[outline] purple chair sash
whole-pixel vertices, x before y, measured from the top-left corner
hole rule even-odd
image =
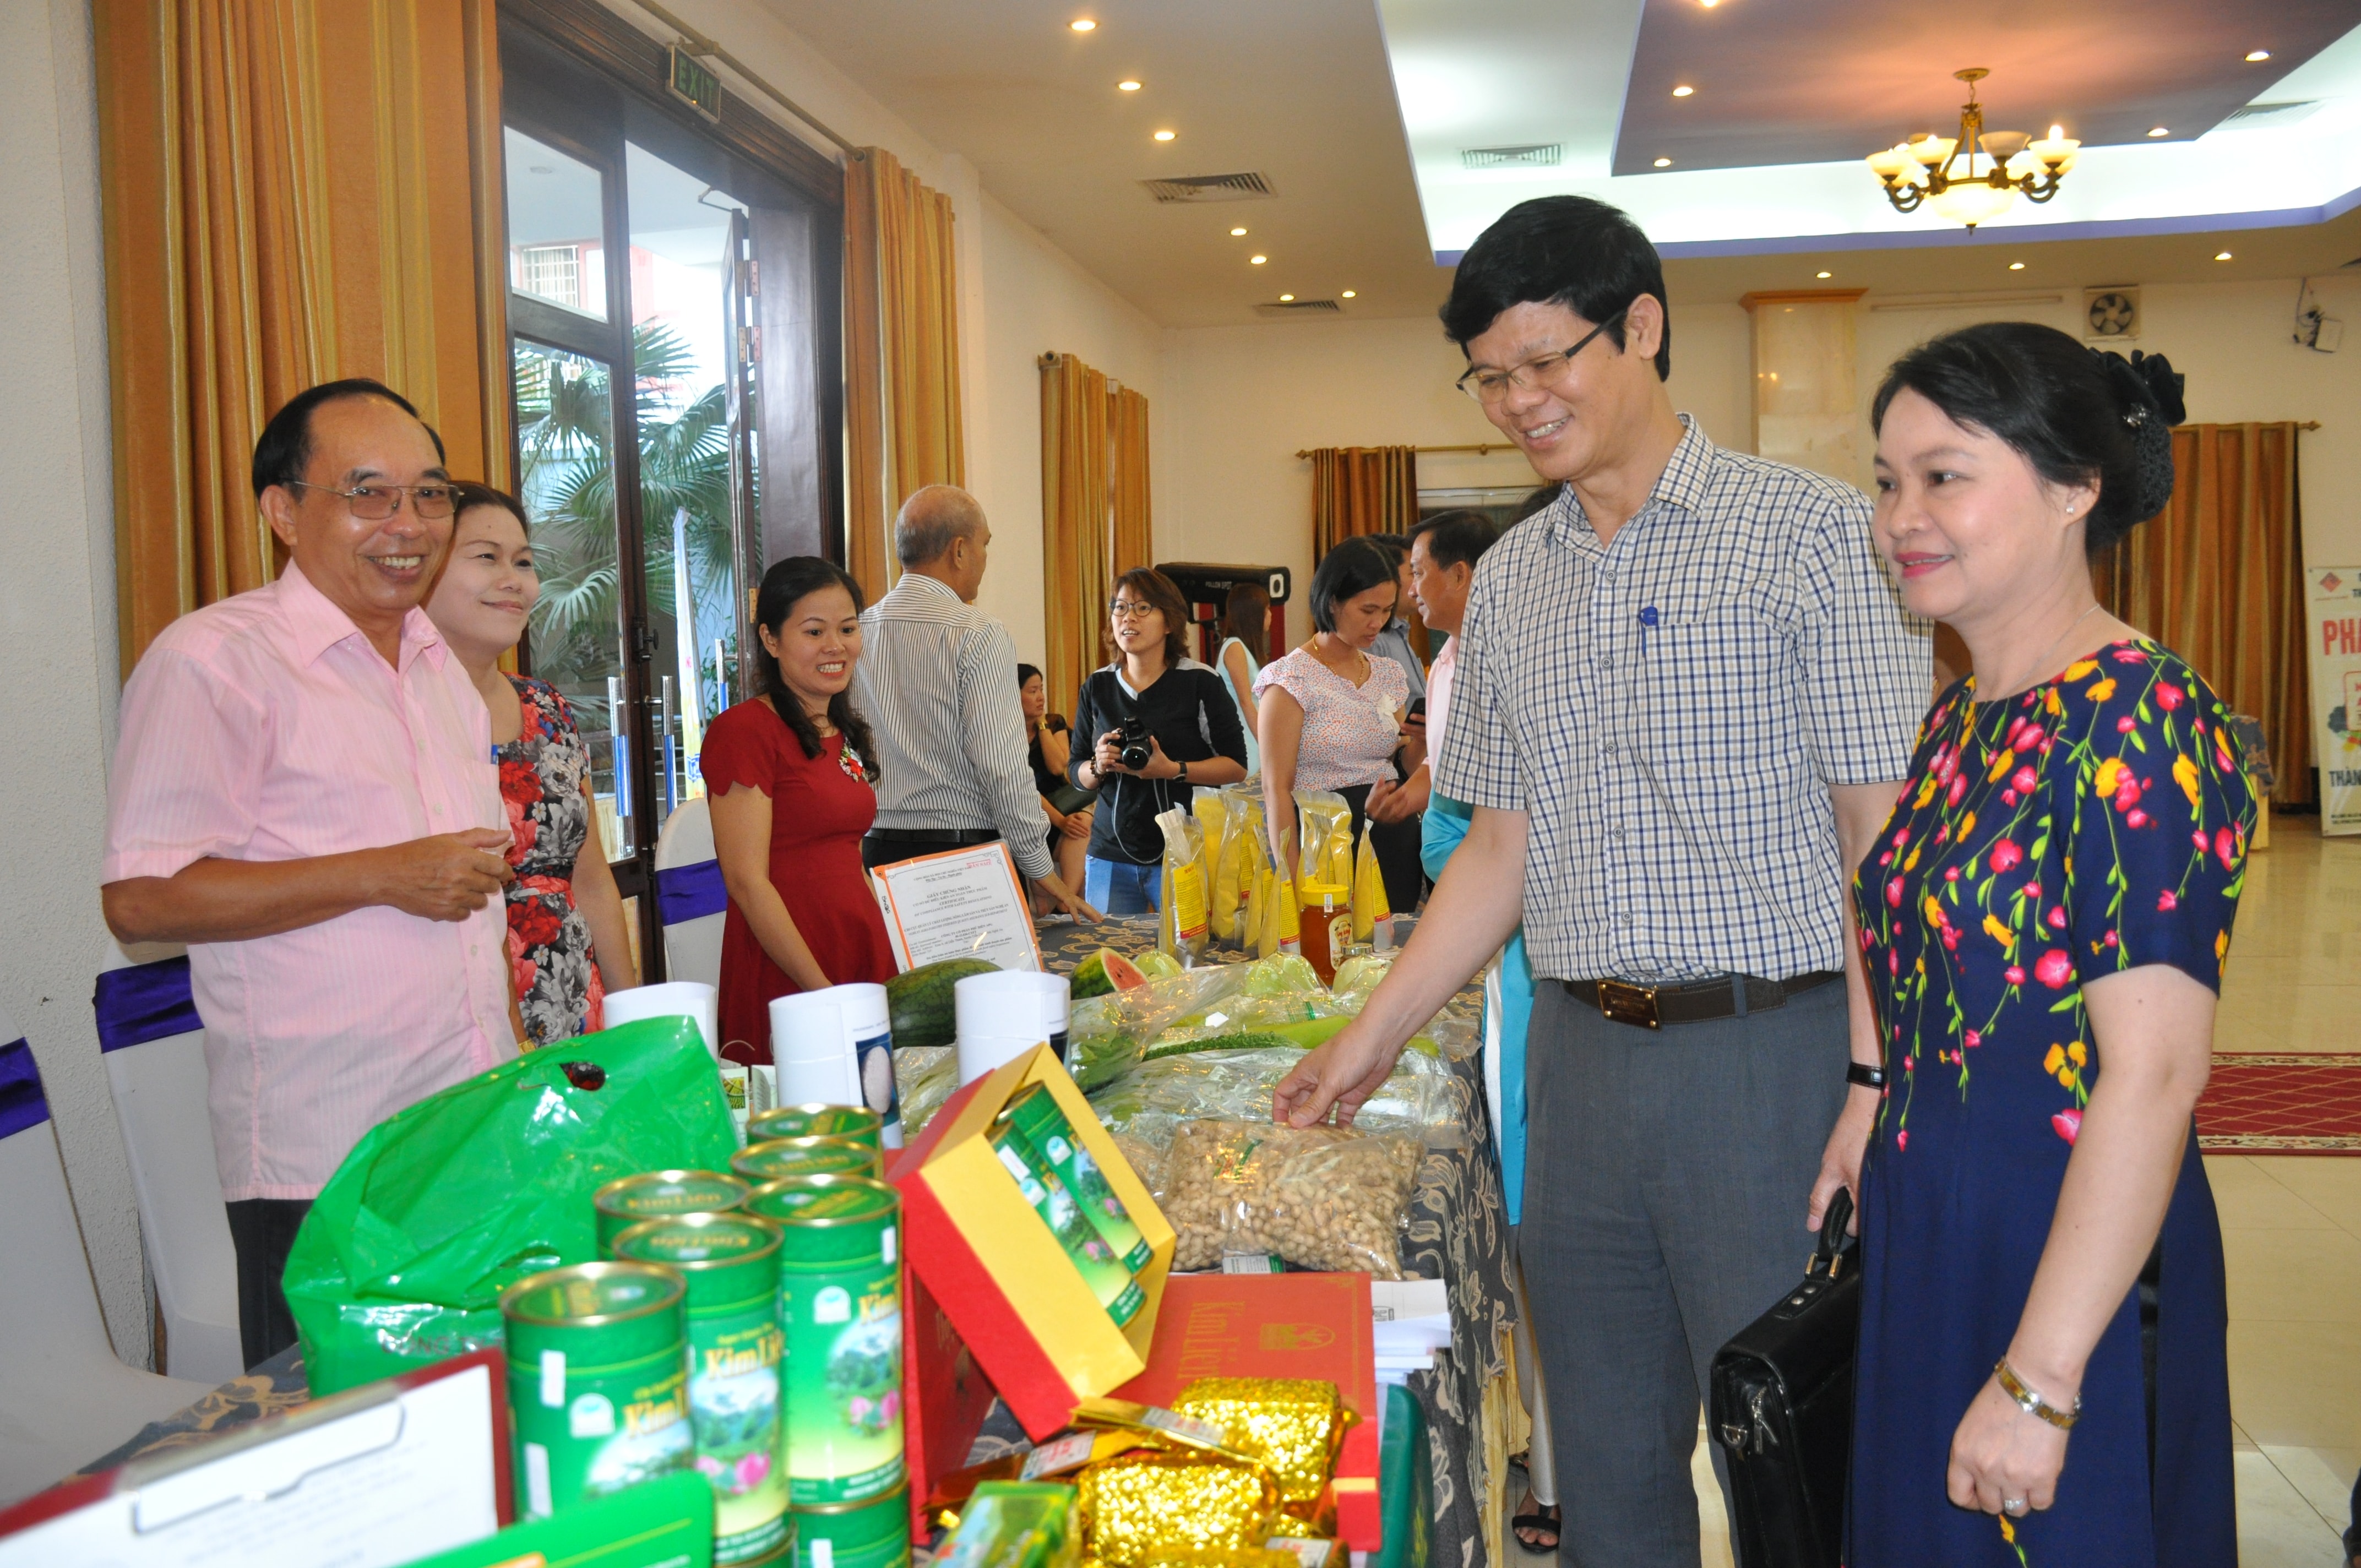
[[[97,975],[93,1003],[103,1053],[196,1031],[203,1026],[193,1003],[188,959],[182,956],[107,970]]]
[[[725,912],[728,894],[717,861],[710,860],[656,872],[656,881],[661,923],[667,926]]]
[[[49,1115],[38,1072],[27,1040],[22,1037],[0,1047],[0,1140],[46,1121]]]

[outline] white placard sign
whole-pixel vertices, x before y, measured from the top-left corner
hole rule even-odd
[[[0,1564],[7,1568],[208,1568],[235,1563],[271,1564],[275,1568],[388,1568],[481,1540],[499,1529],[493,1355],[485,1353],[322,1399],[197,1444],[137,1461],[117,1472],[71,1483],[0,1515]]]
[[[2312,567],[2306,570],[2306,604],[2314,758],[2320,779],[2321,831],[2327,835],[2361,833],[2361,567]]]
[[[897,963],[904,970],[948,959],[977,957],[1009,970],[1038,970],[1043,966],[1030,911],[1006,845],[995,842],[925,856],[875,869],[872,873]]]

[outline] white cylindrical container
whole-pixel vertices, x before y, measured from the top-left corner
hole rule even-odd
[[[1071,982],[1067,976],[1038,971],[1029,976],[1035,982],[1041,1010],[1040,1024],[1047,1039],[1058,1055],[1061,1064],[1068,1064],[1069,1025],[1071,1004]]]
[[[957,1056],[960,1083],[964,1086],[1051,1037],[1045,1025],[1048,1008],[1041,974],[1005,970],[966,977],[954,983]]]
[[[847,983],[819,993],[836,998],[851,1061],[856,1096],[847,1103],[864,1105],[881,1115],[883,1146],[887,1148],[900,1148],[904,1142],[893,1056],[888,999],[884,985],[873,983]]]
[[[715,986],[697,981],[668,981],[607,992],[603,1006],[604,1026],[610,1028],[628,1023],[664,1016],[689,1016],[697,1022],[708,1052],[718,1060],[718,993]]]
[[[854,1055],[836,987],[818,992],[796,993],[773,999],[769,1004],[777,1091],[788,1104],[811,1102],[851,1105],[862,1103]]]

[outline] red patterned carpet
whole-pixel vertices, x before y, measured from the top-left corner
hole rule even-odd
[[[2361,1156],[2361,1054],[2215,1054],[2208,1085],[2195,1111],[2202,1149],[2209,1153],[2255,1153]]]

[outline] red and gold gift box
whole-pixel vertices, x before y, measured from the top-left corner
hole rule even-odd
[[[904,1234],[909,1269],[1030,1436],[1038,1442],[1068,1425],[1078,1399],[1108,1393],[1146,1370],[1176,1235],[1053,1052],[1045,1044],[962,1089],[894,1161],[890,1177],[904,1199]],[[989,1140],[994,1120],[1010,1102],[1035,1083],[1043,1083],[1151,1248],[1150,1262],[1136,1276],[1146,1303],[1127,1325],[1117,1327],[1001,1163]],[[910,1363],[922,1381],[928,1375],[925,1359],[913,1354]],[[928,1397],[923,1383],[912,1395],[920,1403]],[[914,1474],[914,1496],[925,1495]]]

